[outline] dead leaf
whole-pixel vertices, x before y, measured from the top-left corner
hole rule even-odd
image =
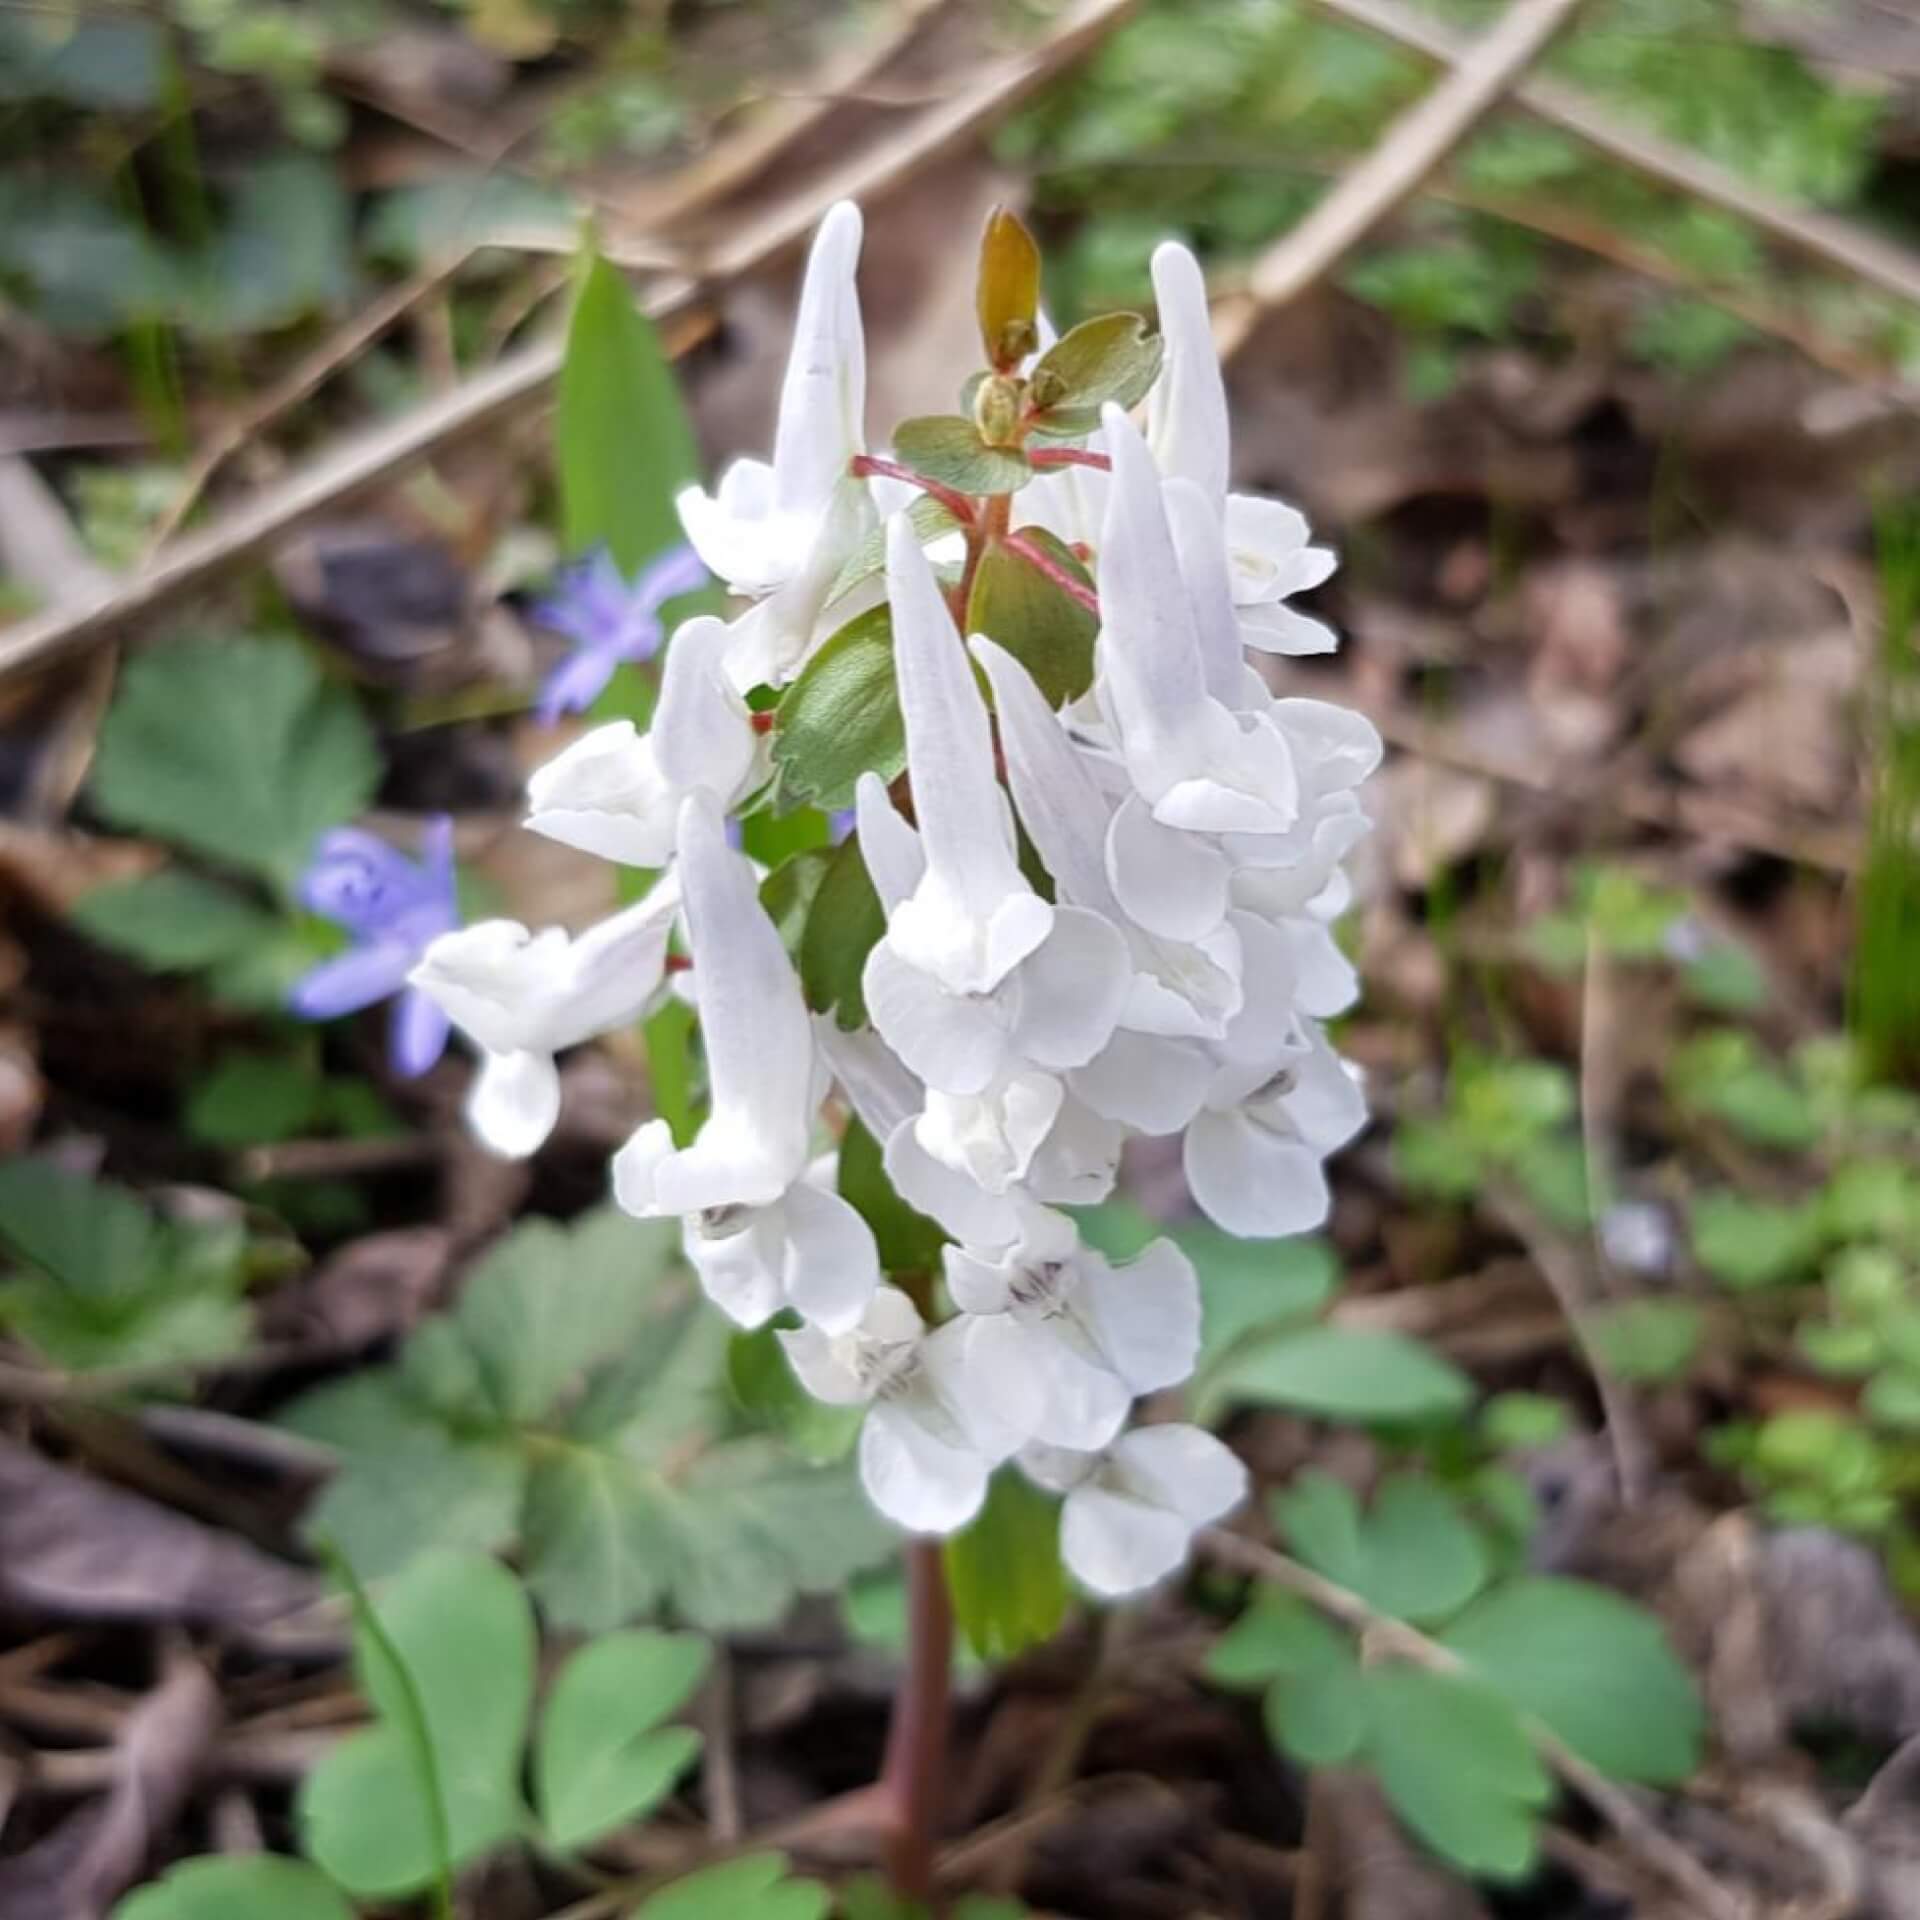
[[[252,1631],[313,1604],[322,1590],[313,1576],[262,1553],[237,1537],[201,1524],[146,1499],[45,1461],[24,1446],[0,1440],[0,1598],[31,1613],[58,1618],[189,1622]]]
[[[1388,848],[1394,880],[1408,891],[1425,891],[1440,875],[1477,851],[1495,816],[1494,782],[1424,760],[1407,758],[1394,762],[1376,782],[1373,791],[1381,836]]]
[[[23,1853],[0,1863],[0,1910],[11,1920],[101,1920],[118,1896],[139,1879],[154,1841],[167,1833],[193,1787],[196,1773],[221,1723],[221,1697],[204,1665],[179,1651],[169,1658],[161,1683],[128,1715],[117,1744],[114,1782],[104,1799],[75,1812]]]
[[[269,1338],[345,1356],[411,1327],[435,1299],[452,1250],[453,1237],[446,1228],[433,1225],[365,1235],[334,1252],[297,1284],[277,1290],[263,1311],[264,1330]]]

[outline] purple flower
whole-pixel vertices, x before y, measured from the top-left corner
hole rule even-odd
[[[393,997],[389,1038],[389,1062],[402,1078],[421,1075],[440,1058],[448,1035],[447,1015],[406,980],[430,942],[459,925],[452,846],[453,822],[444,814],[426,821],[417,863],[371,833],[343,827],[322,835],[300,886],[301,903],[352,934],[354,945],[308,972],[292,989],[288,1005],[301,1018],[327,1021]]]
[[[562,574],[553,591],[533,607],[532,617],[540,625],[569,637],[575,648],[543,681],[536,705],[538,719],[549,726],[563,714],[585,711],[599,695],[620,663],[648,659],[658,650],[664,636],[659,612],[667,602],[707,585],[707,571],[689,546],[672,547],[645,564],[630,585],[604,547]]]

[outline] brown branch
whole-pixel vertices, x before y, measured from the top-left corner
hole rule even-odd
[[[1666,1834],[1624,1790],[1596,1770],[1539,1720],[1521,1713],[1518,1718],[1535,1749],[1560,1777],[1609,1823],[1638,1864],[1683,1897],[1700,1920],[1750,1920],[1745,1903],[1728,1893],[1692,1855]],[[1378,1648],[1435,1673],[1457,1674],[1471,1670],[1458,1655],[1400,1620],[1379,1613],[1364,1599],[1278,1551],[1224,1529],[1208,1528],[1199,1535],[1199,1550],[1221,1565],[1292,1593]]]
[[[1522,75],[1572,17],[1581,0],[1515,0],[1497,24],[1458,59],[1442,80],[1391,124],[1368,153],[1286,235],[1255,262],[1242,296],[1216,316],[1223,354],[1232,351],[1245,337],[1259,313],[1287,304],[1316,282],[1413,194]]]
[[[1509,100],[1538,119],[1567,131],[1637,173],[1750,221],[1773,238],[1824,266],[1858,278],[1897,297],[1920,306],[1920,256],[1858,225],[1827,213],[1798,208],[1753,186],[1714,163],[1653,132],[1625,124],[1580,90],[1549,79],[1525,77],[1510,89]],[[1445,27],[1414,14],[1394,0],[1314,0],[1321,10],[1444,65],[1465,57],[1468,45]]]
[[[564,342],[554,337],[523,348],[484,374],[396,420],[348,436],[290,477],[176,542],[150,566],[106,588],[92,591],[0,632],[0,678],[47,664],[152,620],[217,579],[259,558],[303,524],[391,481],[461,439],[498,426],[545,399],[560,370]],[[682,313],[704,292],[717,291],[776,258],[806,234],[835,199],[877,196],[899,186],[1091,48],[1131,10],[1136,0],[1079,0],[1041,46],[998,62],[870,151],[855,156],[780,204],[684,277],[667,278],[650,290],[642,304],[656,322]]]

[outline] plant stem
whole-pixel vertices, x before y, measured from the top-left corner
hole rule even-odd
[[[933,1890],[933,1860],[944,1784],[949,1712],[953,1623],[941,1547],[938,1541],[912,1540],[905,1548],[908,1595],[908,1645],[905,1675],[894,1702],[884,1764],[883,1786],[889,1806],[888,1879],[894,1893],[903,1900],[927,1901]]]
[[[923,491],[941,503],[962,526],[969,527],[974,523],[974,503],[970,497],[891,460],[862,454],[854,456],[850,468],[857,477],[883,476],[896,479]]]
[[[1100,471],[1111,471],[1111,458],[1103,453],[1069,447],[1039,448],[1029,447],[1027,451],[1030,464],[1038,469],[1077,465]]]
[[[1036,543],[1029,542],[1022,533],[1008,535],[1004,543],[1007,551],[1015,553],[1088,610],[1098,615],[1099,603],[1095,592],[1058,563]]]

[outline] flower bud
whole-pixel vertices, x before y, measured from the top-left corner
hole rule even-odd
[[[974,395],[973,408],[975,424],[986,444],[997,446],[1009,445],[1014,439],[1020,419],[1023,383],[1003,375],[992,374],[981,380]]]

